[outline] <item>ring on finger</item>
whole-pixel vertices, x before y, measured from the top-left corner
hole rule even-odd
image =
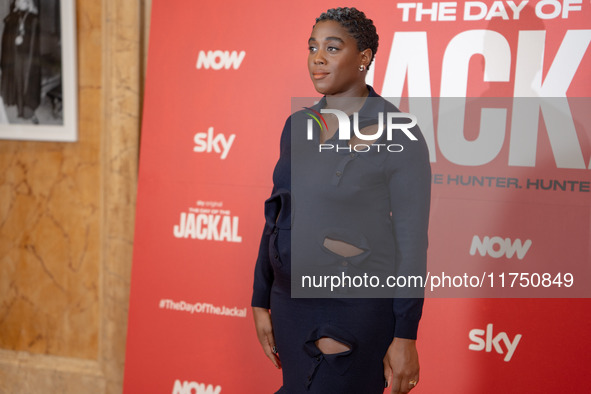
[[[413,379],[411,380],[410,380],[408,384],[413,387],[417,385],[418,381],[414,379]]]

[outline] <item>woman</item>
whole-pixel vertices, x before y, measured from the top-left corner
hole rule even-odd
[[[378,112],[397,112],[396,108],[378,96],[373,89],[365,84],[365,77],[377,50],[378,38],[373,22],[355,8],[330,9],[317,18],[309,42],[308,68],[315,89],[325,97],[308,111],[300,111],[289,118],[282,133],[280,158],[275,168],[273,193],[265,206],[266,223],[256,265],[252,305],[257,334],[266,354],[276,367],[283,369],[283,386],[277,393],[341,393],[361,394],[382,393],[387,386],[391,393],[406,393],[417,385],[419,378],[419,365],[415,341],[423,303],[422,298],[353,298],[351,293],[333,298],[291,298],[292,262],[297,256],[336,272],[360,273],[387,260],[397,274],[425,273],[428,216],[430,199],[430,168],[425,141],[416,127],[410,130],[419,140],[408,143],[400,138],[403,152],[362,152],[367,147],[386,146],[386,132],[379,136]],[[322,109],[337,109],[350,115],[356,113],[362,137],[355,135],[346,141],[338,141],[338,117],[324,112],[325,123],[313,129],[313,142],[343,149],[318,153],[305,147],[311,143],[305,139],[308,113],[319,115]]]
[[[2,50],[0,62],[0,68],[2,73],[0,87],[0,92],[5,105],[10,106],[16,105],[18,118],[30,119],[33,123],[38,123],[35,113],[40,104],[41,98],[41,72],[39,35],[40,37],[38,10],[33,0],[16,0],[9,15],[4,19],[4,31],[2,37]]]

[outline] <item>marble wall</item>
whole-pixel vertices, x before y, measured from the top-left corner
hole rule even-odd
[[[76,0],[79,119],[79,140],[73,143],[27,142],[0,140],[0,393],[120,393],[122,386],[133,233],[144,52],[150,2],[138,0]]]

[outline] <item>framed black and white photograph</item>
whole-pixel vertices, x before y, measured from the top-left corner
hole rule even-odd
[[[0,58],[0,139],[51,141],[77,141],[77,88],[75,47],[76,43],[74,0],[0,0],[0,29],[1,33]]]

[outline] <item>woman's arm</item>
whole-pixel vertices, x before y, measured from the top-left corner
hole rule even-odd
[[[257,336],[267,356],[278,369],[282,367],[276,350],[270,311],[270,296],[274,275],[269,253],[269,249],[272,232],[277,225],[277,217],[265,217],[266,221],[261,239],[257,260],[254,272],[253,292],[251,304]],[[278,189],[290,189],[290,168],[289,164],[290,144],[290,132],[291,118],[287,118],[281,137],[280,150],[280,157],[273,175],[274,184],[271,196],[275,195]],[[277,212],[269,212],[265,209],[266,216],[277,215],[282,207],[277,207]]]
[[[418,353],[416,347],[416,340],[400,338],[394,338],[383,360],[384,368],[384,374],[390,394],[408,393],[418,383],[419,377],[419,368]]]
[[[269,243],[271,230],[269,225],[266,223],[263,230],[259,247],[259,251],[254,272],[253,292],[251,306],[268,309],[270,308],[270,293],[274,275],[269,256]]]
[[[404,147],[403,152],[390,154],[388,161],[390,166],[389,181],[393,232],[396,244],[396,276],[426,276],[426,263],[428,240],[428,226],[430,205],[431,173],[427,144],[416,126],[412,131],[419,141],[399,141]],[[419,372],[418,355],[416,349],[416,341],[418,326],[422,313],[424,288],[399,289],[393,301],[393,312],[396,320],[394,338],[384,359],[385,376],[393,393],[408,392],[418,382]]]
[[[277,368],[281,369],[281,363],[277,354],[273,332],[273,329],[269,310],[265,308],[253,307],[252,310],[258,339],[261,344],[266,355]]]

